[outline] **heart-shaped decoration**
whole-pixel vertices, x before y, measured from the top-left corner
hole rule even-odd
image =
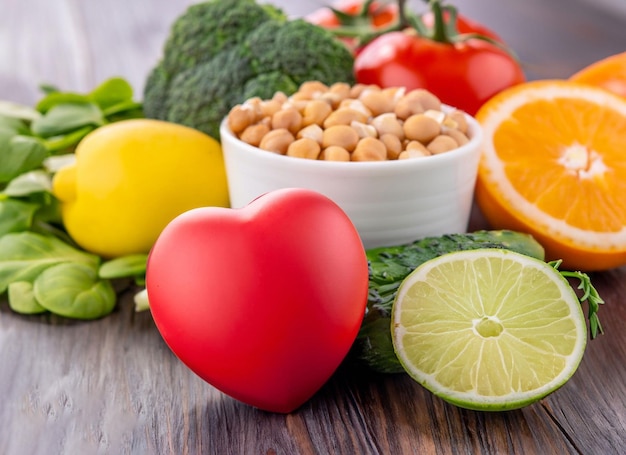
[[[146,284],[153,318],[164,340],[181,361],[207,382],[235,399],[264,410],[287,413],[301,406],[325,384],[346,356],[355,339],[364,315],[368,289],[368,268],[364,249],[357,231],[343,210],[327,197],[311,190],[291,188],[267,193],[240,209],[210,207],[191,210],[174,219],[161,233],[150,254],[147,267]]]

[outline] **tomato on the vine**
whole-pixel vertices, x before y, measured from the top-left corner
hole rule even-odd
[[[367,19],[367,23],[374,27],[381,27],[389,25],[398,19],[398,9],[396,4],[393,4],[373,2],[367,5],[367,9],[364,9],[366,5],[364,0],[342,0],[333,4],[332,9],[329,7],[323,7],[306,16],[307,21],[323,27],[332,29],[345,25],[346,19],[342,25],[342,16],[335,13],[337,11],[344,13],[356,20],[360,18]]]
[[[403,30],[382,35],[367,45],[356,58],[354,68],[357,82],[365,84],[374,84],[384,87],[404,86],[408,90],[423,88],[438,96],[442,102],[463,110],[472,115],[489,99],[497,93],[504,89],[524,81],[525,77],[521,68],[514,58],[503,49],[483,40],[473,39],[457,43],[441,43]]]
[[[321,7],[305,17],[307,21],[333,31],[353,52],[358,53],[360,46],[360,38],[390,26],[398,21],[398,6],[394,3],[388,3],[369,0],[339,0],[330,7]]]
[[[354,69],[357,82],[365,84],[375,84],[382,87],[404,86],[408,90],[423,88],[438,96],[443,103],[463,110],[472,115],[489,99],[502,90],[525,81],[525,76],[519,63],[495,33],[480,24],[458,15],[454,7],[441,5],[439,1],[430,0],[432,12],[416,20],[407,21],[406,26],[380,35],[363,47],[355,58]]]

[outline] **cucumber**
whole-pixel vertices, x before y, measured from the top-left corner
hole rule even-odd
[[[481,230],[464,234],[449,234],[438,237],[427,237],[409,244],[371,249],[366,251],[369,267],[369,289],[367,310],[354,346],[353,355],[372,370],[382,373],[400,373],[404,371],[394,352],[391,334],[391,311],[397,290],[404,279],[422,263],[449,252],[482,248],[506,248],[544,261],[544,248],[531,235],[507,230]]]

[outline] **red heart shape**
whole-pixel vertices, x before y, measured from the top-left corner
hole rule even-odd
[[[161,233],[150,254],[147,267],[146,283],[152,315],[163,338],[179,359],[204,380],[237,400],[268,411],[288,413],[302,405],[324,385],[346,356],[357,335],[365,310],[368,288],[368,267],[364,249],[357,231],[345,213],[333,201],[314,191],[293,188],[270,192],[240,209],[208,207],[191,210],[174,219]]]

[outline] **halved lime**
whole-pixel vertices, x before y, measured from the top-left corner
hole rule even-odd
[[[559,388],[573,375],[581,361],[587,341],[586,323],[578,297],[566,279],[548,263],[515,252],[499,249],[481,249],[450,253],[426,262],[414,270],[401,284],[392,311],[394,349],[405,370],[418,382],[439,397],[458,406],[471,409],[499,411],[519,408],[537,401]]]

